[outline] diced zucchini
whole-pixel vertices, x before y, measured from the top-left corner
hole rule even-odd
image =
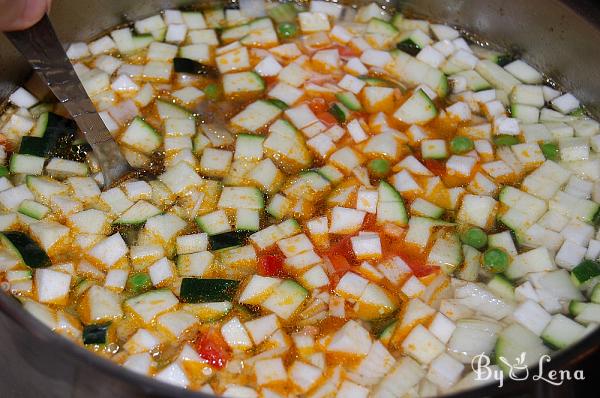
[[[512,366],[529,366],[538,363],[541,356],[548,353],[549,349],[544,345],[541,339],[532,332],[515,322],[501,331],[496,342],[495,352],[496,362],[503,370],[507,372],[512,369]],[[525,363],[516,362],[523,358]]]
[[[129,309],[139,316],[144,323],[148,324],[159,314],[167,311],[175,307],[179,302],[176,296],[169,290],[152,290],[152,291],[130,298],[125,301],[125,307]]]
[[[478,73],[494,87],[503,91],[506,93],[510,93],[516,85],[520,85],[520,81],[514,77],[499,65],[489,60],[480,60],[475,67],[475,71]]]
[[[590,260],[585,260],[571,270],[571,279],[576,286],[580,286],[593,278],[600,276],[600,265],[598,262]]]
[[[420,124],[425,123],[437,116],[437,110],[434,104],[423,90],[419,89],[397,109],[393,116],[400,121],[407,124]]]
[[[421,141],[421,147],[422,157],[425,159],[444,159],[448,157],[448,151],[447,146],[445,141],[440,139],[427,139]]]
[[[235,225],[236,231],[249,231],[254,232],[260,230],[260,215],[259,210],[254,209],[238,208],[236,211],[236,223]]]
[[[246,108],[231,119],[231,123],[235,130],[246,132],[254,132],[263,128],[271,122],[281,114],[281,109],[274,105],[268,101],[260,100],[250,104]]]
[[[288,122],[280,119],[271,125],[269,129],[269,135],[263,144],[265,154],[271,158],[274,163],[288,173],[295,173],[311,165],[312,159],[311,154],[307,147],[302,134]]]
[[[221,302],[209,302],[188,304],[184,304],[182,309],[193,314],[202,322],[213,322],[222,318],[228,314],[232,310],[233,306],[232,302],[228,301]]]
[[[215,235],[230,231],[231,229],[228,218],[226,214],[223,210],[219,210],[196,218],[196,222],[201,229],[209,235]]]
[[[447,232],[439,235],[435,241],[431,249],[427,259],[427,263],[437,265],[439,266],[441,270],[448,274],[453,273],[456,268],[462,263],[462,247],[458,235],[453,232]]]
[[[550,322],[543,331],[541,336],[544,341],[552,347],[558,349],[564,348],[578,341],[585,334],[585,327],[561,314],[555,314]]]
[[[13,154],[10,161],[10,172],[14,174],[40,175],[43,173],[44,165],[46,159],[42,157],[32,155],[22,154]]]
[[[520,254],[513,259],[505,273],[508,278],[513,280],[521,277],[529,273],[536,272],[548,271],[556,269],[554,261],[547,248],[543,247],[540,247]]]
[[[232,231],[230,232],[226,232],[213,235],[209,234],[208,238],[210,246],[213,251],[233,247],[237,247],[241,246],[245,243],[248,236],[247,231]]]
[[[444,209],[436,205],[421,198],[417,198],[412,202],[410,211],[414,214],[421,216],[432,218],[439,218],[443,215]]]
[[[225,94],[231,96],[242,94],[262,92],[265,88],[265,83],[261,77],[255,72],[252,71],[248,72],[231,73],[223,75],[223,89]]]
[[[22,138],[19,150],[19,153],[33,155],[42,157],[46,157],[54,153],[58,147],[60,139],[66,137],[69,139],[74,138],[77,128],[73,120],[64,118],[51,112],[45,112],[40,115],[31,136],[26,136]]]
[[[345,106],[349,109],[353,111],[358,111],[362,110],[362,106],[359,100],[356,96],[356,95],[351,92],[342,92],[336,94],[336,98]]]
[[[89,345],[91,344],[96,345],[105,345],[108,341],[108,332],[111,324],[109,321],[108,323],[85,325],[82,333],[83,345]]]
[[[222,191],[217,205],[219,208],[232,209],[236,209],[241,208],[258,210],[264,208],[264,200],[262,192],[256,188],[250,187],[224,187]]]
[[[156,106],[160,119],[163,120],[171,118],[180,119],[185,119],[193,117],[192,113],[185,109],[175,104],[161,100],[156,100]]]
[[[124,212],[118,219],[113,222],[116,224],[131,224],[129,225],[143,224],[149,218],[157,215],[163,213],[160,209],[153,205],[143,200],[140,200]]]
[[[590,297],[591,302],[598,304],[600,304],[600,284],[597,284],[593,289],[591,294]]]
[[[239,282],[235,280],[219,279],[184,278],[183,278],[181,285],[180,296],[180,300],[185,303],[190,303],[231,301],[238,286]]]
[[[377,218],[377,222],[382,224],[388,222],[390,222],[402,226],[406,226],[408,223],[408,216],[402,198],[396,189],[388,183],[384,181],[381,181],[378,188]]]
[[[270,202],[266,209],[268,213],[277,219],[281,219],[285,217],[290,209],[292,205],[291,201],[283,195],[277,194],[272,197]]]
[[[159,148],[162,142],[162,139],[158,132],[142,119],[140,117],[136,117],[125,131],[119,138],[120,142],[132,148],[145,154],[150,154]]]
[[[411,87],[416,87],[421,84],[425,84],[431,88],[441,97],[445,97],[449,90],[448,82],[444,73],[438,69],[434,68],[402,51],[398,51],[393,54],[394,60],[394,65],[389,68],[391,73],[396,77],[407,84]]]
[[[42,204],[32,200],[24,200],[19,207],[18,212],[24,214],[37,220],[44,218],[50,211],[48,207]]]
[[[32,268],[44,268],[51,265],[50,259],[44,250],[33,240],[27,235],[21,232],[11,231],[6,231],[1,233],[0,234],[0,240],[5,248],[12,252],[16,257],[22,260],[24,264]]]
[[[398,34],[398,29],[392,24],[380,18],[375,17],[371,18],[367,25],[367,33],[371,33],[386,36],[394,36]]]
[[[89,171],[86,163],[79,162],[65,159],[57,158],[52,158],[46,166],[46,172],[51,176],[57,178],[64,178],[74,176],[87,176]]]
[[[286,320],[290,319],[296,312],[306,299],[309,296],[307,290],[294,281],[288,279],[276,286],[272,292],[261,305],[264,308],[274,313],[283,319]]]
[[[173,60],[173,64],[175,72],[180,73],[195,74],[202,75],[206,75],[212,77],[217,76],[218,72],[214,66],[207,65],[192,59],[180,57],[175,57]]]
[[[487,286],[492,292],[505,299],[514,301],[515,297],[515,288],[511,282],[502,275],[494,275],[492,279],[487,283]]]

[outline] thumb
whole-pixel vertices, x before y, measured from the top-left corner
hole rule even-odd
[[[30,27],[39,21],[47,11],[49,11],[51,0],[0,0],[0,8],[2,11],[0,14],[0,31],[7,31],[22,30]]]

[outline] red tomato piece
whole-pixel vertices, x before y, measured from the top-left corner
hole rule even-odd
[[[329,258],[337,274],[341,276],[351,269],[351,266],[349,262],[346,257],[339,255],[330,255]]]
[[[342,57],[355,57],[361,55],[352,48],[348,46],[340,46],[342,45],[338,46],[339,55]]]
[[[316,113],[316,117],[324,124],[325,124],[327,128],[329,128],[337,124],[337,120],[332,114],[327,111],[323,111],[325,112],[320,112]]]
[[[315,98],[311,98],[308,104],[309,107],[315,114],[318,113],[327,111],[328,107],[327,103],[325,99],[320,97],[313,97]]]
[[[437,160],[433,159],[424,159],[424,164],[434,175],[441,176],[445,174],[446,168],[445,163],[442,161]]]
[[[367,230],[372,230],[376,225],[377,220],[376,215],[376,214],[371,213],[367,213],[365,216],[363,223],[362,230],[369,231]]]
[[[400,253],[399,255],[407,264],[411,269],[416,277],[422,277],[430,274],[435,271],[436,267],[430,265],[426,263],[426,258],[422,257],[415,256],[405,253]]]
[[[325,254],[329,257],[332,256],[337,255],[348,258],[349,257],[353,257],[354,254],[352,249],[351,240],[351,236],[346,236],[341,238],[332,244]]]
[[[205,333],[199,334],[196,340],[195,348],[199,355],[204,359],[212,366],[218,369],[222,369],[232,357],[232,354],[226,342],[223,338],[219,330],[215,328],[211,328]]]
[[[277,276],[282,274],[284,260],[281,256],[272,254],[268,254],[260,257],[259,260],[259,274],[263,276]]]

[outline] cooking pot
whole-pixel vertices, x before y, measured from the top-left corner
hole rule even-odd
[[[415,15],[445,22],[462,28],[478,40],[507,48],[519,54],[529,63],[546,72],[548,77],[577,96],[596,117],[600,117],[600,54],[600,11],[586,1],[532,0],[401,0],[385,4]],[[0,292],[0,396],[16,398],[37,397],[51,398],[106,397],[210,397],[205,394],[188,391],[156,381],[128,370],[85,350],[54,333],[22,309],[18,301]],[[54,2],[51,16],[60,37],[65,43],[90,39],[116,25],[151,15],[161,9],[196,4],[207,6],[219,1],[161,0],[60,0]],[[16,85],[24,81],[30,73],[29,67],[4,38],[0,36],[0,108]],[[494,384],[457,394],[462,397],[474,397],[522,394],[532,396],[550,396],[557,388],[543,382],[530,381],[524,382],[507,381],[501,390]],[[573,368],[600,345],[600,328],[568,349],[558,353],[544,369],[557,368]],[[530,370],[530,374],[536,374],[538,370]],[[360,0],[358,5],[368,3]],[[595,375],[587,374],[588,379]]]

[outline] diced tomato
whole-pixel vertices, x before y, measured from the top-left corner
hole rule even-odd
[[[337,274],[341,276],[351,269],[351,266],[349,262],[346,257],[339,255],[330,255],[329,258]]]
[[[352,48],[348,46],[343,46],[339,45],[341,46],[337,46],[339,53],[340,57],[356,57],[360,55],[360,53],[359,53]]]
[[[316,114],[322,112],[326,112],[328,108],[327,101],[323,98],[319,97],[315,97],[310,99],[308,103],[309,108]]]
[[[327,111],[322,112],[316,113],[317,118],[324,124],[329,128],[330,127],[337,124],[337,120],[332,114]]]
[[[421,253],[414,253],[403,251],[405,252],[398,253],[398,256],[404,260],[414,273],[418,277],[422,277],[427,275],[433,272],[437,267],[432,266],[428,264],[427,265],[426,256]]]
[[[325,254],[325,255],[329,256],[338,255],[345,257],[353,257],[353,252],[351,242],[351,236],[344,236],[332,244]]]
[[[201,358],[205,359],[212,366],[218,369],[222,369],[232,357],[232,354],[227,344],[218,329],[214,328],[210,328],[206,333],[200,333],[197,337],[195,344],[195,348]]]
[[[425,161],[424,159],[424,164],[434,175],[441,176],[445,174],[446,168],[445,163],[441,161],[434,159],[426,159]]]
[[[364,218],[362,230],[372,230],[376,225],[377,217],[376,219],[376,214],[371,213],[367,213]]]
[[[336,242],[332,244],[328,250],[323,254],[328,258],[332,265],[334,271],[332,275],[329,275],[331,286],[334,287],[343,275],[352,268],[352,266],[356,260],[352,248],[351,241],[349,236],[344,236]]]
[[[282,256],[274,254],[267,254],[259,257],[258,268],[259,274],[263,276],[278,276],[282,275],[283,271],[283,265],[284,261]]]

